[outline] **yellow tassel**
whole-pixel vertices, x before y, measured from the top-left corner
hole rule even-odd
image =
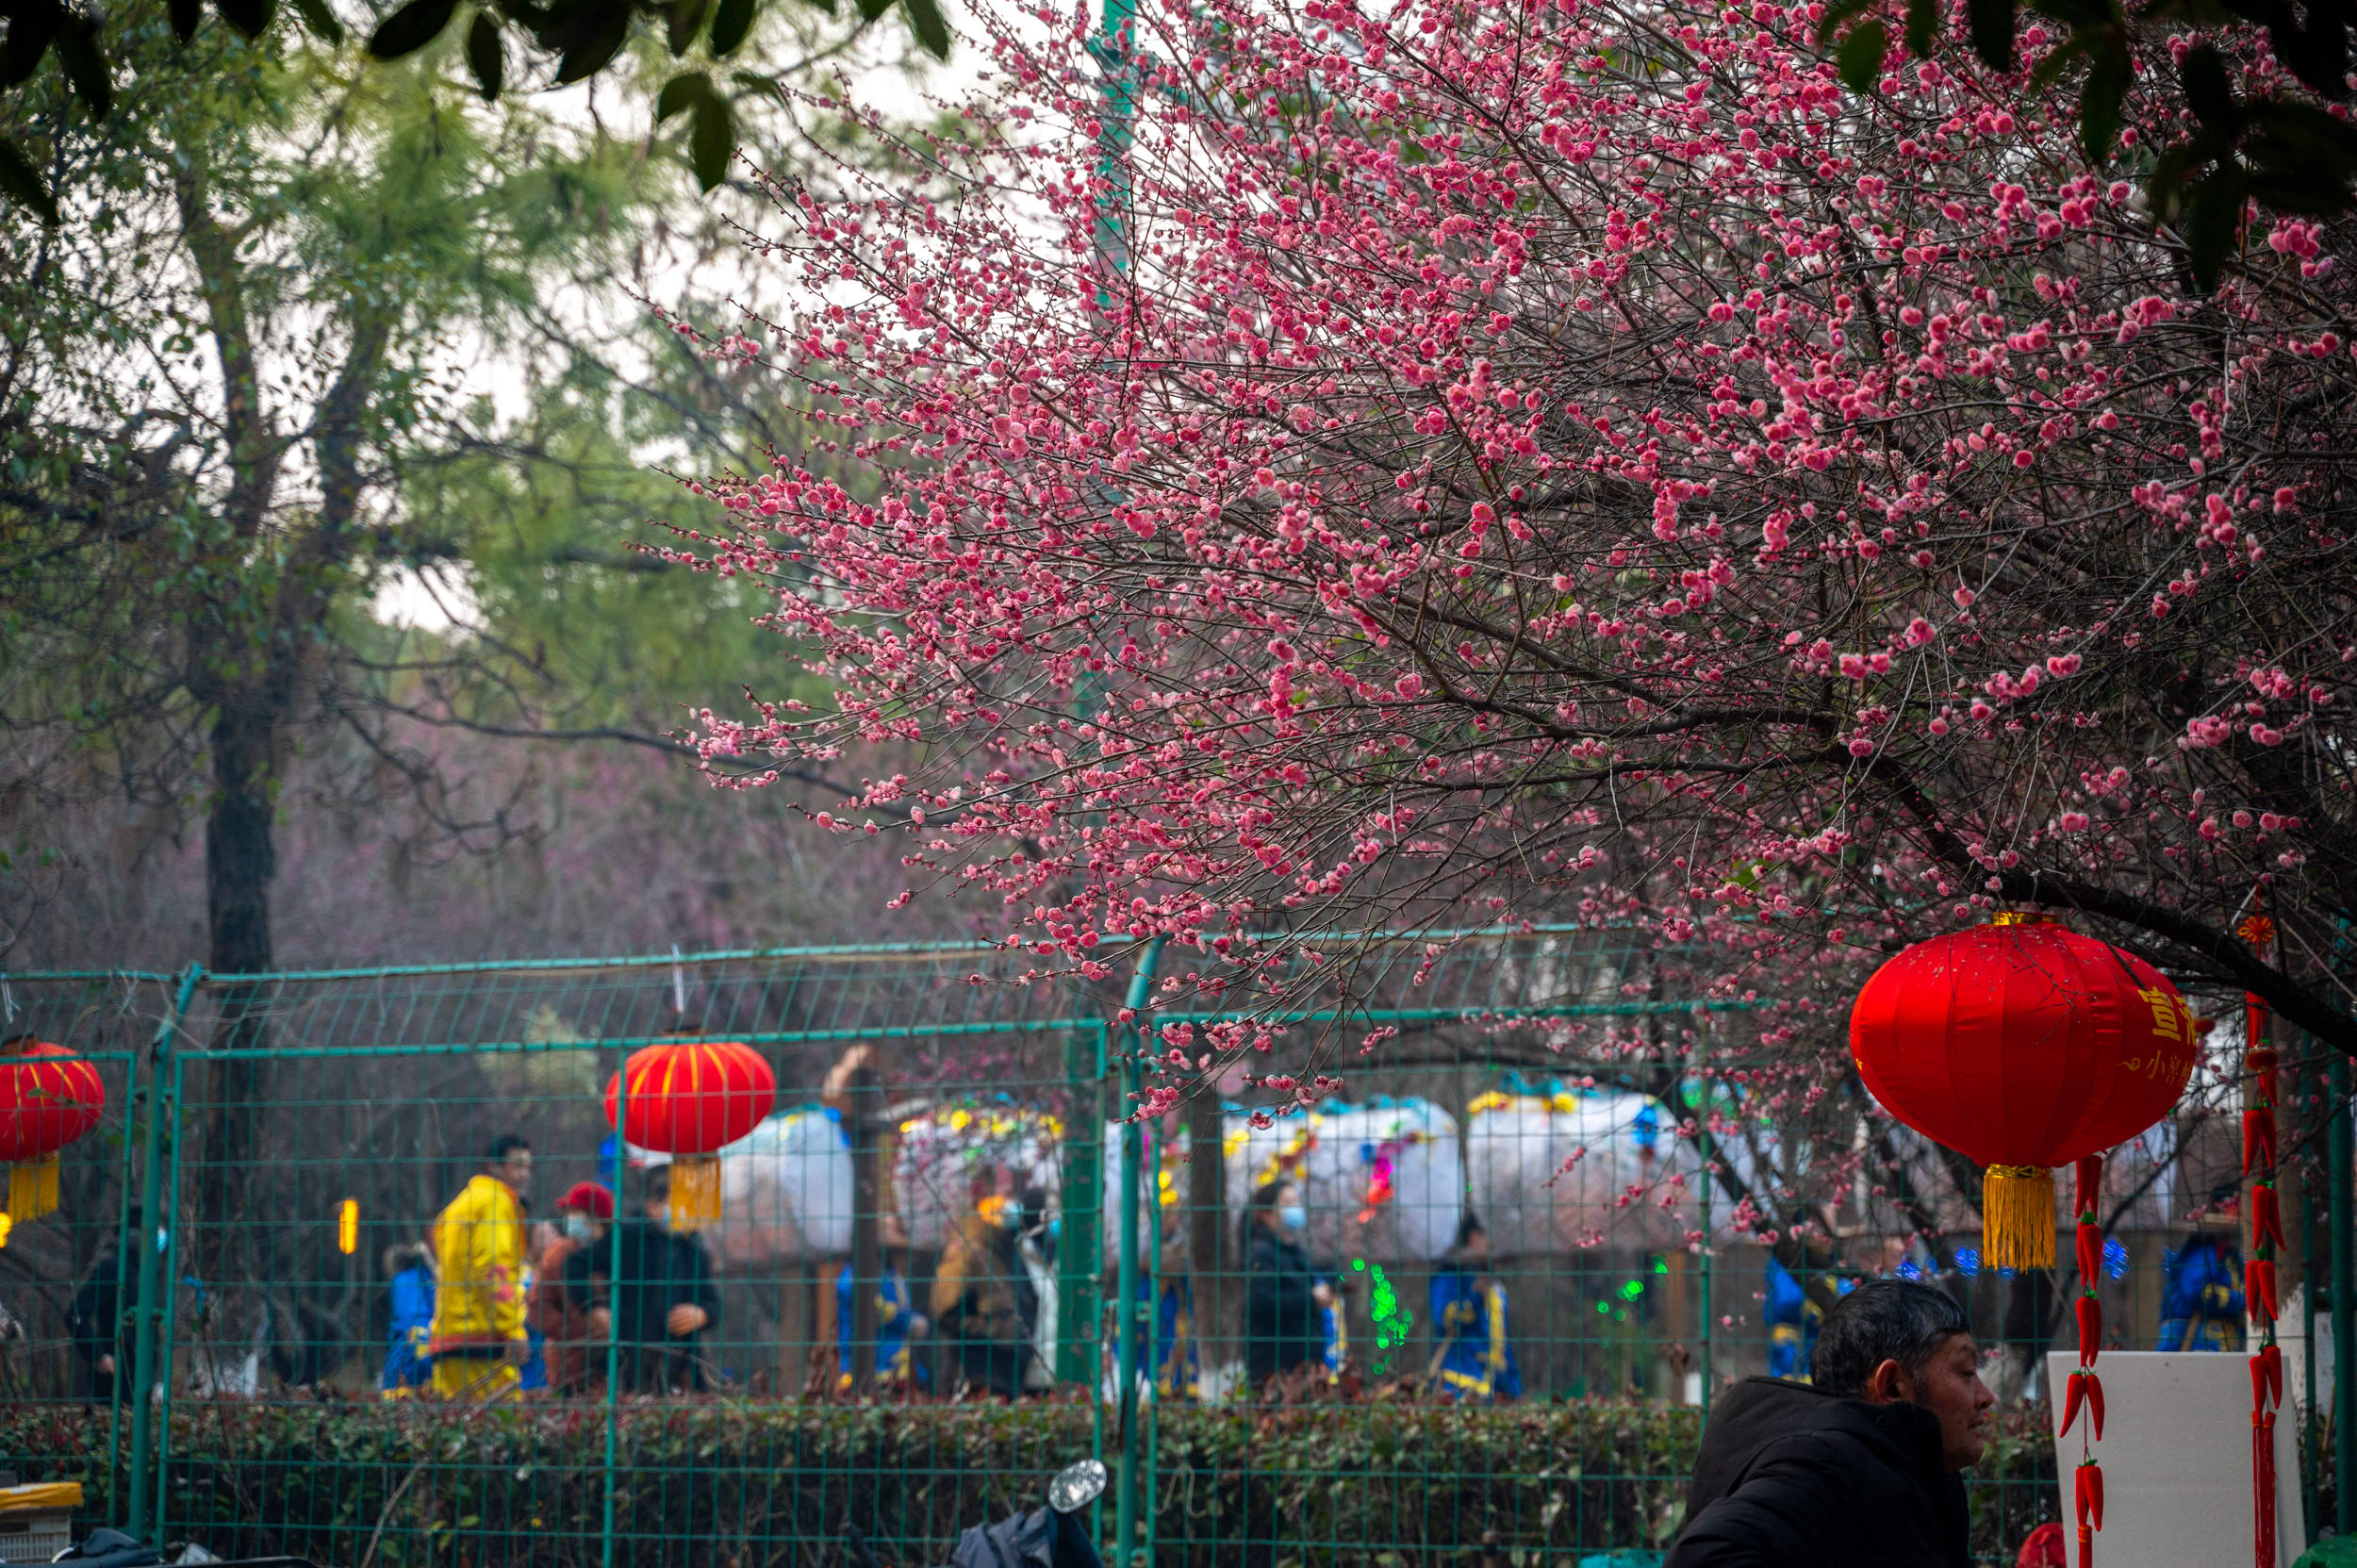
[[[2018,1270],[2052,1268],[2055,1262],[2055,1197],[2051,1169],[2036,1166],[1992,1164],[1986,1169],[1983,1196],[1984,1246],[1983,1265]]]
[[[717,1154],[681,1155],[672,1162],[668,1211],[673,1229],[684,1231],[694,1231],[717,1221],[721,1215],[721,1169]]]
[[[41,1160],[13,1164],[8,1168],[8,1198],[7,1212],[13,1222],[20,1224],[40,1218],[57,1210],[59,1204],[59,1161],[54,1154]]]

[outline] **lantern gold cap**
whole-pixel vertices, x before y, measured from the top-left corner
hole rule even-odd
[[[2052,917],[2043,913],[2023,911],[1999,911],[1991,918],[1990,925],[2000,927],[2021,926],[2052,923]]]

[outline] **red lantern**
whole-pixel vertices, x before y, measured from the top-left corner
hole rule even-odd
[[[668,1203],[673,1224],[690,1230],[720,1217],[719,1149],[750,1133],[771,1111],[775,1097],[775,1075],[766,1060],[743,1043],[685,1039],[657,1043],[635,1052],[605,1091],[605,1113],[626,1144],[671,1154],[674,1158]],[[627,1104],[620,1093],[627,1073]]]
[[[1985,1263],[2019,1269],[2052,1267],[2054,1258],[2054,1200],[2050,1168],[2102,1152],[2151,1126],[2174,1105],[2189,1077],[2198,1052],[2192,1015],[2173,985],[2143,961],[2038,916],[2001,916],[1997,923],[1926,940],[1893,957],[1870,979],[1854,1006],[1851,1028],[1853,1056],[1869,1092],[1896,1119],[1987,1166],[1984,1188]]]
[[[58,1205],[58,1150],[82,1136],[98,1121],[105,1105],[105,1091],[96,1067],[69,1049],[25,1035],[0,1044],[0,1161],[8,1166],[8,1215],[13,1225],[52,1213]]]

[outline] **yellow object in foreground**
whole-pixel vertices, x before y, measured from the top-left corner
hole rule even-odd
[[[77,1508],[83,1503],[84,1490],[79,1482],[57,1482],[29,1484],[0,1488],[0,1512],[41,1509]]]

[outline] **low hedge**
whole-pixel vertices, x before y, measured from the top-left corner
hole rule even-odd
[[[1400,1404],[1310,1405],[1248,1411],[1162,1408],[1154,1501],[1158,1567],[1452,1564],[1502,1568],[1665,1544],[1677,1526],[1698,1431],[1696,1411],[1599,1402],[1481,1409]],[[166,1483],[168,1537],[198,1541],[219,1558],[289,1554],[338,1568],[600,1568],[603,1559],[607,1425],[602,1407],[219,1403],[175,1407]],[[961,1527],[1038,1505],[1047,1475],[1091,1449],[1091,1411],[1083,1402],[1014,1406],[643,1404],[623,1407],[615,1422],[614,1561],[634,1568],[840,1568],[844,1526],[857,1525],[890,1564],[943,1562]],[[2053,1454],[2042,1409],[2010,1414],[1973,1478],[1975,1555],[2004,1563],[2031,1526],[2055,1510]],[[87,1521],[113,1515],[109,1426],[104,1411],[0,1410],[0,1461],[32,1478],[84,1480]]]

